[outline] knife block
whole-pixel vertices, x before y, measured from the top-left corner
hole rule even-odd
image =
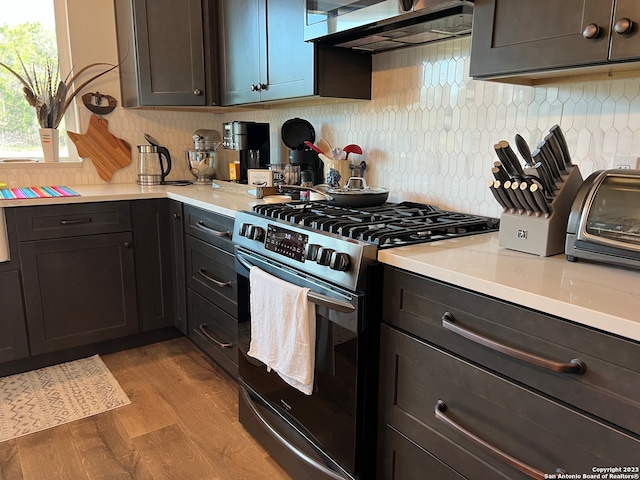
[[[531,214],[526,212],[520,213],[511,210],[503,212],[500,219],[499,236],[499,246],[509,249],[544,256],[556,255],[564,252],[567,222],[574,198],[583,181],[578,166],[572,166],[560,189],[550,204],[551,213],[547,216]]]

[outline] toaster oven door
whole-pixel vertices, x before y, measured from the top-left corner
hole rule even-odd
[[[612,174],[606,176],[594,191],[583,215],[578,239],[640,253],[640,175],[623,175]]]

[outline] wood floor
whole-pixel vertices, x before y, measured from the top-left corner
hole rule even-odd
[[[243,480],[286,480],[290,479],[261,447],[255,443],[237,420],[237,389],[234,382],[184,337],[102,357],[129,397],[133,404],[37,433],[0,443],[0,480],[80,480],[84,479],[115,480],[135,479],[154,480]]]

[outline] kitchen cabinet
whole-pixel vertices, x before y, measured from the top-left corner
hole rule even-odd
[[[233,218],[185,205],[184,210],[185,273],[187,288],[188,337],[210,357],[226,370],[232,377],[237,378],[238,372],[237,348],[238,334],[238,286],[231,237],[233,229]]]
[[[130,207],[129,201],[46,206],[20,207],[15,210],[20,261],[22,274],[28,331],[32,355],[37,355],[138,333],[138,318],[136,292],[136,281]]]
[[[136,275],[136,286],[139,314],[140,328],[143,332],[175,325],[174,306],[174,277],[172,268],[171,227],[172,223],[169,211],[169,199],[163,199],[145,199],[132,202],[133,220],[133,240]]]
[[[219,0],[221,60],[221,93],[223,105],[237,105],[309,97],[327,97],[361,99],[371,99],[371,54],[335,48],[305,42],[303,37],[304,15],[304,3],[299,0],[252,0],[241,2],[230,0]]]
[[[9,261],[0,262],[0,362],[8,361],[23,358],[29,355],[29,350],[27,334],[18,257],[13,209],[7,208],[5,214],[10,257]],[[0,228],[4,228],[4,224],[0,224]]]
[[[115,0],[115,9],[121,85],[122,103],[123,107],[160,106],[203,106],[218,104],[216,21],[215,0]]]
[[[589,67],[599,66],[609,71],[615,66],[621,69],[639,68],[626,62],[640,60],[640,42],[638,38],[638,24],[640,17],[635,0],[568,0],[561,2],[546,0],[531,2],[527,0],[477,0],[474,4],[473,26],[469,74],[476,79],[487,79],[514,76],[544,77],[546,73],[567,76],[578,73],[590,73]]]
[[[589,473],[594,465],[607,466],[633,465],[640,447],[640,416],[638,409],[640,371],[637,362],[640,344],[538,312],[390,267],[385,267],[383,322],[381,333],[378,478],[421,479],[420,473],[434,468],[441,472],[438,478],[490,478],[519,479],[531,478],[508,457],[515,458],[530,469],[529,473],[554,474],[557,468],[572,474]],[[404,466],[397,458],[408,458],[409,464]]]
[[[185,262],[184,255],[184,238],[183,215],[183,203],[174,200],[170,200],[169,205],[171,245],[171,256],[172,276],[174,280],[174,288],[173,292],[174,304],[174,324],[180,331],[186,335],[188,334],[187,321],[186,296]]]

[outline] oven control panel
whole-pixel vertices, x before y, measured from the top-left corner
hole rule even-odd
[[[377,249],[372,245],[356,240],[283,221],[268,219],[250,212],[238,212],[235,219],[233,239],[235,244],[269,257],[274,260],[301,270],[308,274],[315,274],[345,286],[352,286],[358,283],[359,270],[363,267],[363,258],[367,263],[376,259]]]

